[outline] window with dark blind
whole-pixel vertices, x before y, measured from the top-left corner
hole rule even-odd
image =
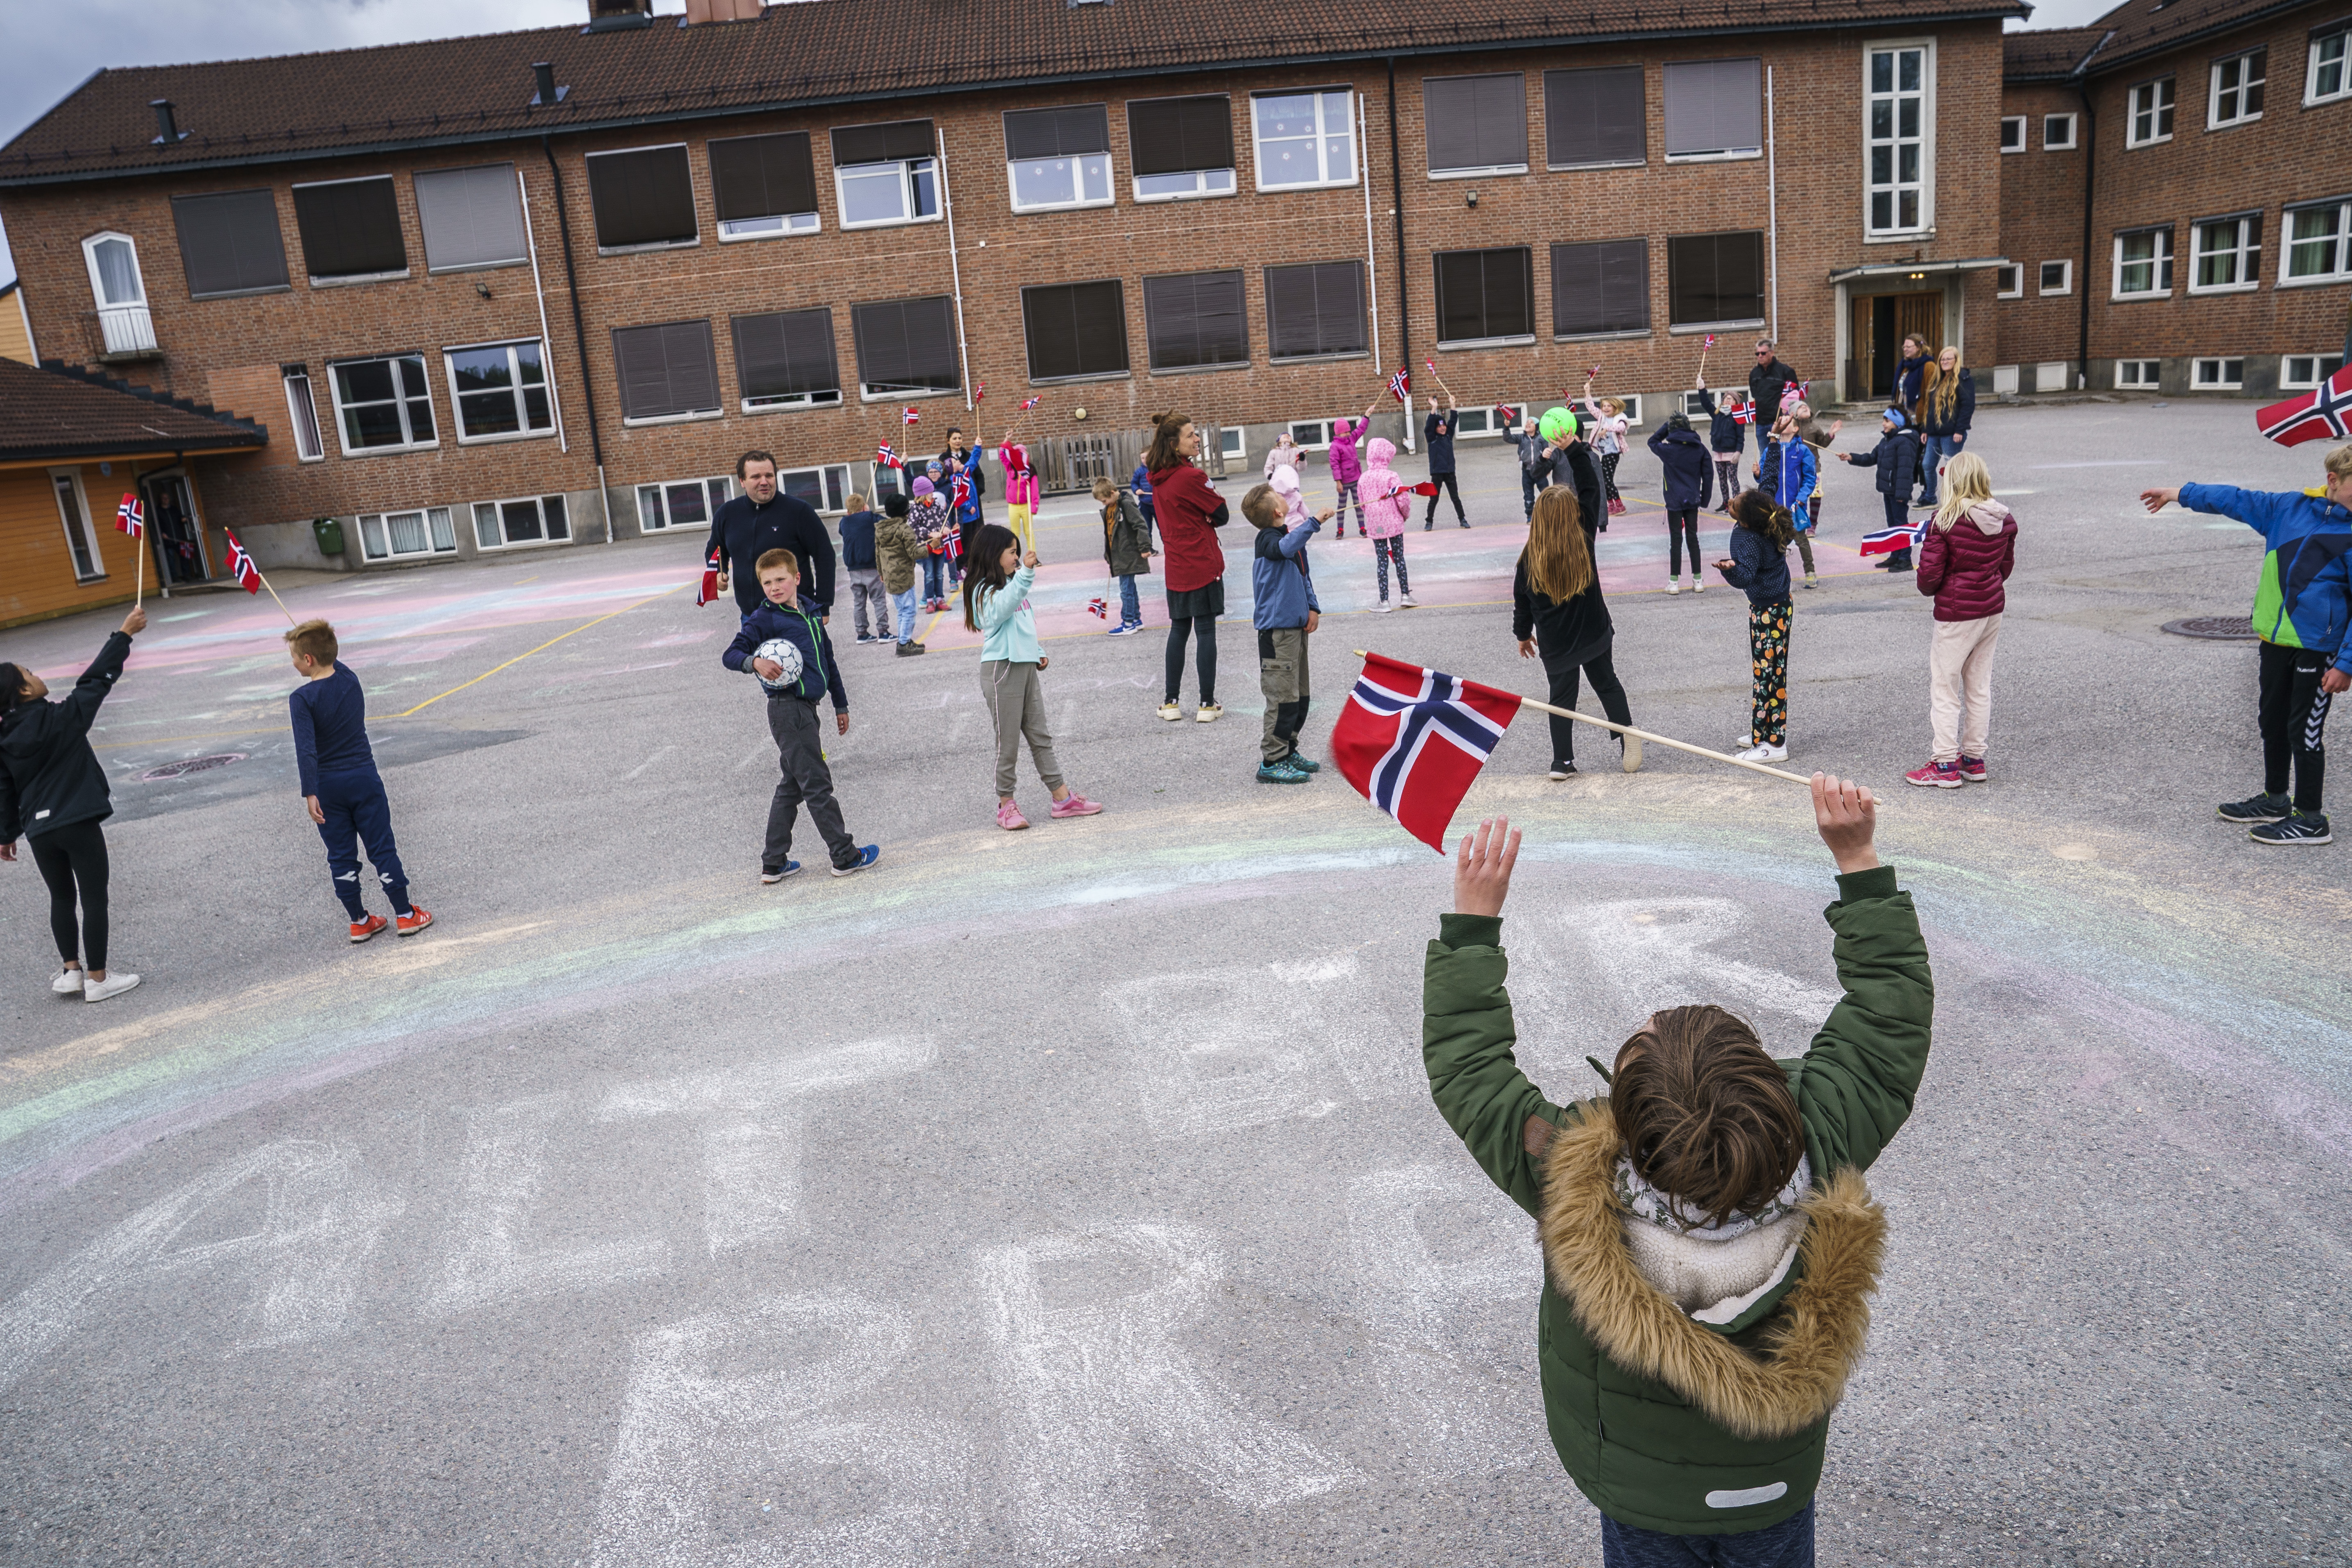
[[[1547,165],[1553,169],[1639,165],[1646,161],[1646,118],[1643,67],[1633,66],[1545,72]]]
[[[1247,364],[1249,358],[1244,274],[1237,270],[1144,278],[1143,286],[1150,366],[1155,371]]]
[[[405,274],[407,264],[394,183],[390,175],[361,179],[295,185],[291,194],[308,274],[313,280]]]
[[[1675,327],[1759,323],[1764,316],[1765,258],[1764,236],[1759,230],[1720,234],[1675,237],[1668,239],[1670,321]]]
[[[1762,144],[1761,65],[1756,58],[1666,64],[1664,74],[1665,151],[1670,158],[1760,154]]]
[[[698,239],[687,147],[678,144],[588,155],[587,165],[598,247],[604,251],[693,244]]]
[[[289,288],[281,235],[272,193],[266,189],[194,196],[174,196],[173,207],[190,295],[198,299]]]
[[[1040,381],[1125,374],[1129,370],[1122,285],[1117,279],[1075,284],[1026,287],[1021,292],[1030,380]]]
[[[1555,244],[1551,248],[1551,276],[1555,336],[1568,337],[1647,331],[1650,322],[1646,240],[1636,238],[1579,244]]]
[[[841,395],[830,310],[821,309],[734,317],[731,323],[741,406],[747,413],[760,408],[839,404]]]
[[[520,264],[528,260],[516,172],[511,163],[417,173],[413,181],[429,273]]]
[[[1235,190],[1232,103],[1226,94],[1129,100],[1127,110],[1137,198],[1150,200],[1231,194]]]
[[[818,211],[810,135],[804,132],[785,133],[712,140],[708,144],[717,218],[721,239],[748,238],[817,229]]]
[[[1011,189],[1015,210],[1026,211],[1108,204],[1112,201],[1107,110],[1104,105],[1095,104],[1006,112],[1003,118]]]
[[[613,340],[625,421],[638,421],[717,414],[721,406],[710,326],[707,319],[613,330]]]
[[[1279,360],[1367,353],[1368,341],[1362,263],[1352,261],[1266,268],[1265,277],[1270,358]]]
[[[934,156],[933,122],[928,119],[835,129],[830,132],[834,161],[836,168]]]
[[[1440,344],[1533,338],[1531,252],[1527,247],[1437,253],[1433,258]]]
[[[853,338],[863,396],[891,397],[914,394],[953,392],[961,386],[952,297],[938,297],[853,305]]]
[[[1423,89],[1428,171],[1433,174],[1514,172],[1526,170],[1528,146],[1524,75],[1512,73],[1463,77],[1426,77]]]

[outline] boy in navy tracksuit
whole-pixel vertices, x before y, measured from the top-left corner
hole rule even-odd
[[[1320,765],[1299,753],[1297,745],[1309,703],[1307,638],[1319,624],[1319,607],[1308,567],[1306,546],[1334,510],[1330,507],[1297,527],[1286,528],[1287,507],[1284,496],[1269,485],[1257,485],[1244,498],[1243,515],[1256,527],[1253,564],[1254,623],[1257,635],[1265,710],[1259,781],[1284,784],[1304,783]]]
[[[1746,425],[1736,417],[1740,393],[1727,390],[1720,405],[1702,383],[1697,389],[1702,408],[1710,419],[1709,443],[1716,467],[1720,490],[1720,503],[1717,509],[1728,514],[1732,500],[1741,489],[1738,479],[1739,459],[1744,453]]]
[[[399,937],[415,934],[434,922],[432,912],[411,903],[390,820],[388,800],[365,731],[365,696],[354,674],[338,662],[339,642],[329,622],[314,618],[283,634],[295,669],[306,679],[288,698],[301,789],[310,816],[326,846],[335,892],[350,914],[349,941],[363,942],[393,923]],[[396,913],[392,923],[365,910],[359,884],[361,843]]]
[[[833,648],[815,604],[801,597],[798,562],[789,550],[772,549],[755,563],[763,601],[742,618],[738,635],[721,657],[727,669],[756,675],[767,691],[768,725],[779,751],[781,776],[772,800],[762,858],[762,883],[776,883],[802,869],[788,855],[798,810],[803,803],[827,846],[835,877],[847,876],[871,866],[878,857],[877,846],[856,846],[845,827],[834,789],[815,710],[817,700],[829,694],[835,711],[837,733],[845,734],[850,724],[845,697]],[[786,684],[782,666],[757,651],[771,640],[783,640],[798,651],[798,676]]]

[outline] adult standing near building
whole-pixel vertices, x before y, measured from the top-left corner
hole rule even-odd
[[[1195,640],[1199,690],[1196,721],[1212,722],[1223,715],[1214,695],[1217,660],[1215,621],[1224,611],[1223,553],[1213,531],[1231,521],[1227,502],[1213,490],[1197,464],[1202,437],[1188,416],[1173,412],[1160,416],[1146,458],[1158,516],[1171,628],[1166,645],[1164,695],[1159,716],[1171,722],[1181,719],[1179,699],[1187,637]]]
[[[739,457],[735,473],[744,493],[724,503],[712,522],[721,591],[731,588],[741,615],[751,615],[763,601],[755,563],[769,549],[787,549],[802,565],[802,593],[816,604],[822,616],[828,615],[834,599],[836,559],[832,538],[814,508],[778,490],[776,461],[771,453],[754,448]]]
[[[981,505],[986,492],[984,454],[971,447],[961,427],[951,427],[948,433],[946,447],[938,458],[950,479],[961,471],[971,479],[970,512],[971,530],[965,532],[966,542],[985,517]],[[967,521],[962,513],[957,519],[960,527]]]
[[[1748,385],[1752,402],[1757,410],[1756,422],[1759,435],[1769,429],[1780,415],[1784,393],[1801,384],[1799,374],[1777,357],[1773,339],[1759,338],[1755,351],[1757,363],[1749,370]]]
[[[1906,334],[1903,340],[1895,376],[1894,403],[1904,417],[1906,437],[1916,444],[1925,441],[1919,427],[1918,405],[1930,367],[1936,363],[1932,346],[1917,334]],[[1915,470],[1924,470],[1924,463],[1914,463]]]
[[[1924,437],[1920,480],[1923,495],[1917,505],[1937,506],[1938,492],[1937,476],[1943,463],[1961,452],[1970,428],[1976,399],[1972,374],[1963,367],[1959,348],[1948,344],[1938,354],[1935,370],[1924,384],[1919,405],[1920,423]]]

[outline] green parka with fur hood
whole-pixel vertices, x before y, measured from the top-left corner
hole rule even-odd
[[[1625,1524],[1676,1534],[1734,1533],[1769,1527],[1802,1510],[1818,1486],[1830,1416],[1861,1356],[1884,1243],[1884,1218],[1860,1177],[1909,1115],[1929,1051],[1934,988],[1912,899],[1885,867],[1838,877],[1840,899],[1826,910],[1843,995],[1801,1059],[1783,1062],[1800,1109],[1813,1186],[1796,1213],[1738,1243],[1686,1242],[1628,1215],[1615,1172],[1622,1147],[1605,1098],[1565,1108],[1553,1104],[1517,1068],[1500,918],[1446,914],[1424,960],[1424,1059],[1437,1107],[1490,1177],[1539,1222],[1546,1274],[1538,1321],[1540,1374],[1549,1431],[1566,1471],[1600,1510]],[[1752,1275],[1708,1286],[1719,1248],[1744,1244]]]

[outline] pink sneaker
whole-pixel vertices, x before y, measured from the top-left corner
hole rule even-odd
[[[1074,791],[1066,798],[1052,805],[1049,815],[1055,819],[1099,814],[1103,809],[1102,804],[1088,800]]]
[[[996,814],[997,826],[1006,830],[1019,830],[1027,828],[1030,825],[1014,802],[1007,801],[1001,804]]]
[[[1906,783],[1925,787],[1960,788],[1965,782],[1958,763],[1938,763],[1932,760],[1921,767],[1906,774]]]

